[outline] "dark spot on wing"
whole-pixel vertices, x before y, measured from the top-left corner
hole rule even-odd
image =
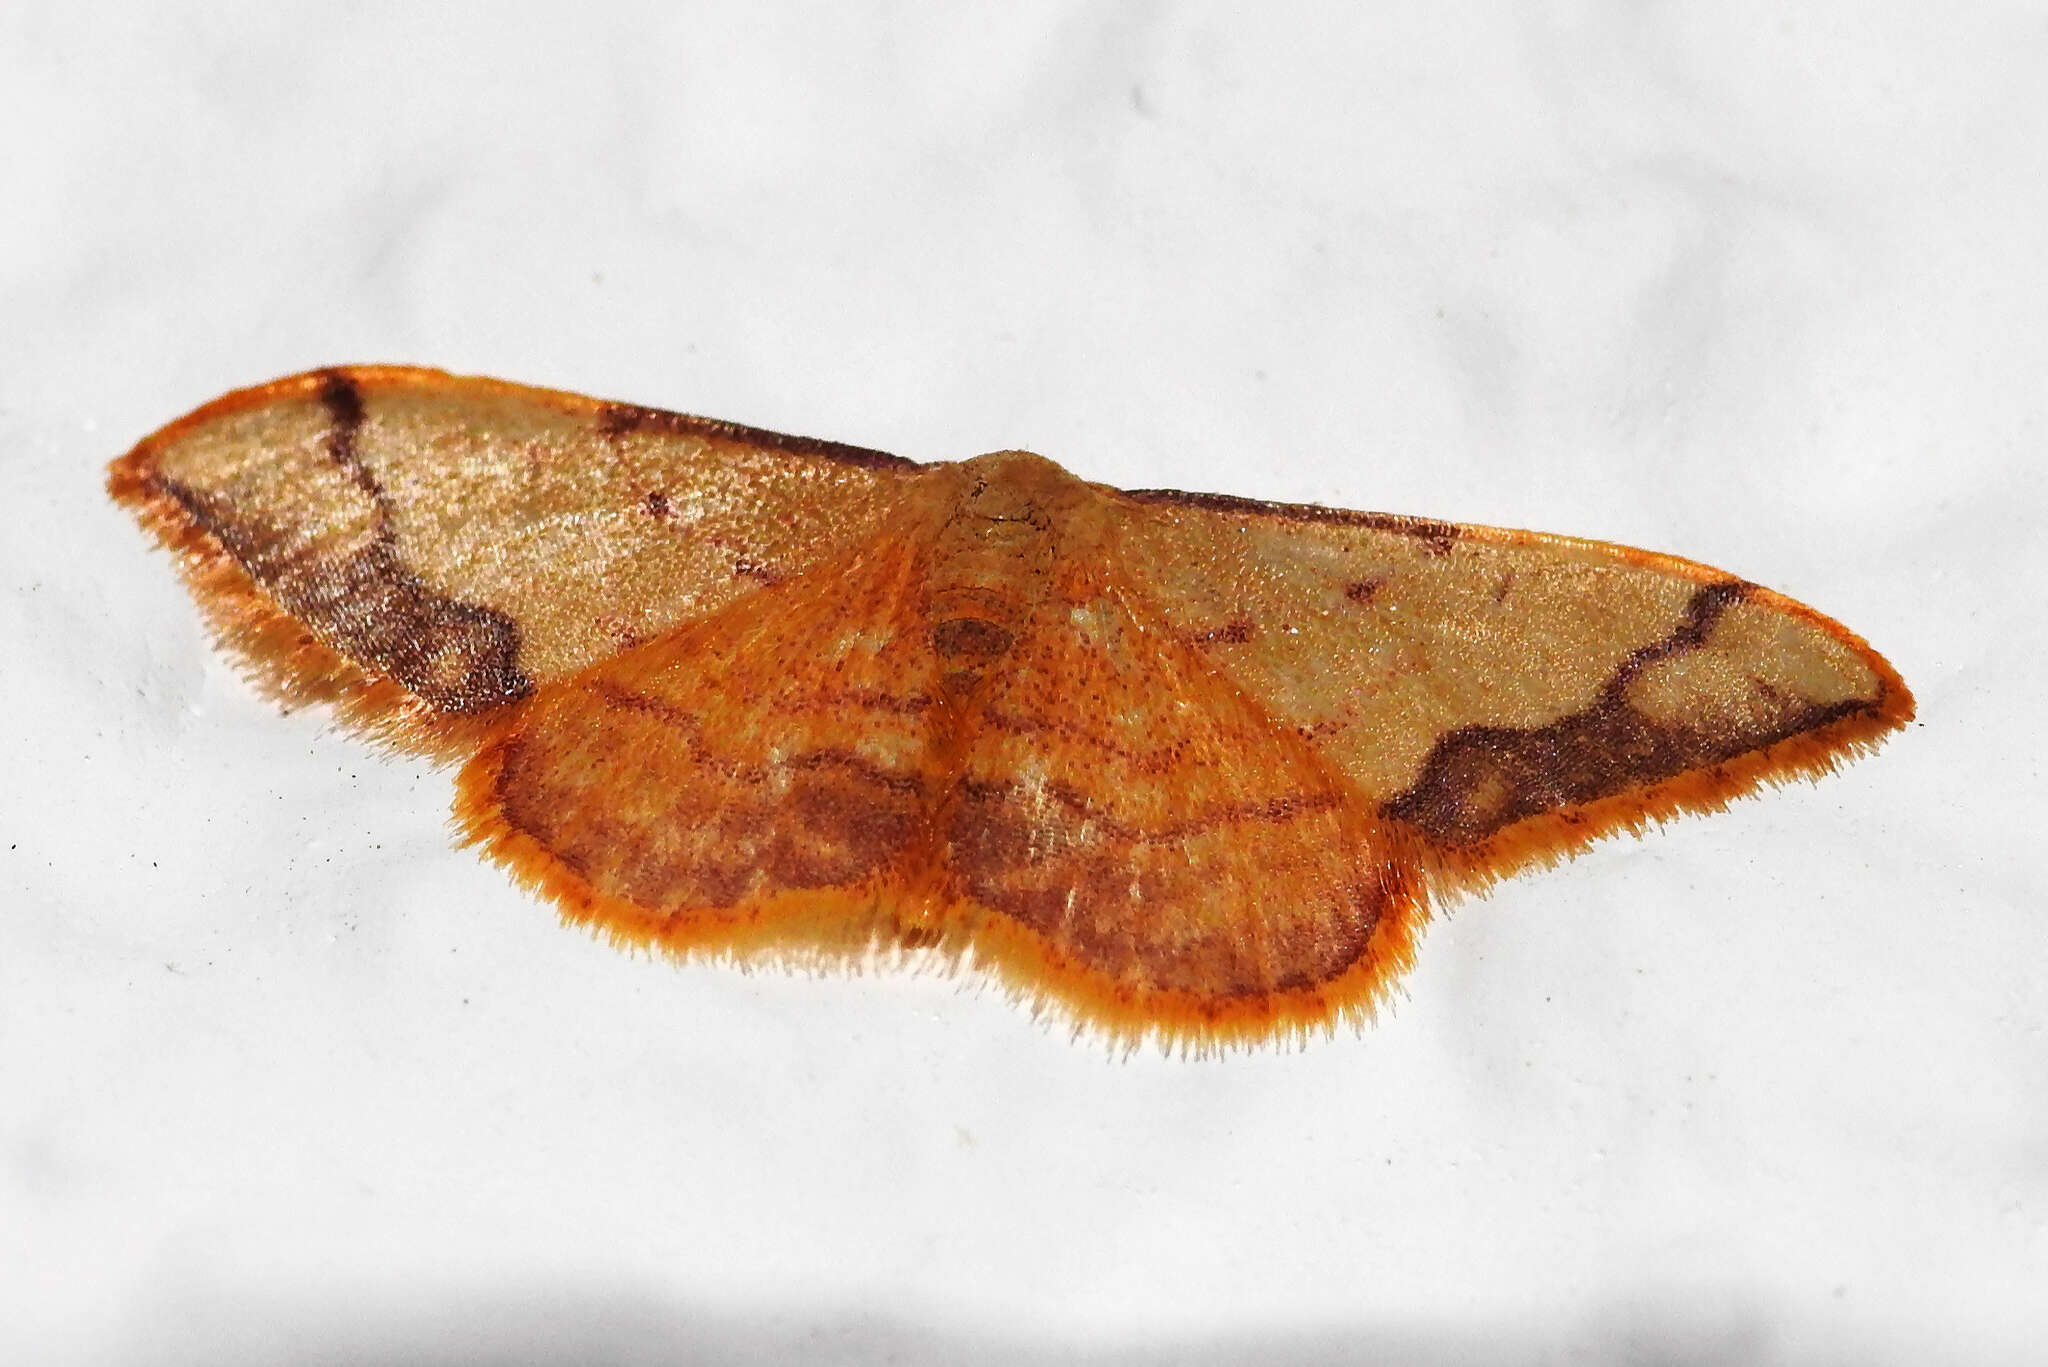
[[[974,617],[956,617],[936,623],[931,632],[933,648],[942,660],[983,666],[1004,654],[1011,648],[1014,638],[1012,632],[997,623]]]
[[[1191,645],[1217,644],[1240,644],[1250,641],[1256,633],[1256,626],[1249,618],[1240,617],[1231,620],[1223,625],[1204,632],[1192,634],[1184,638]]]

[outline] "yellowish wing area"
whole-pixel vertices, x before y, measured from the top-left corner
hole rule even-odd
[[[1690,808],[1714,807],[1762,782],[1817,772],[1910,718],[1913,701],[1891,666],[1843,626],[1786,598],[1695,562],[1604,543],[1531,533],[1196,495],[1130,494],[1118,558],[1147,608],[1281,726],[1295,731],[1365,801],[1419,834],[1448,881],[1484,883],[1520,865],[1574,852],[1596,836]]]
[[[363,367],[316,371],[225,396],[147,438],[113,466],[109,489],[185,557],[188,579],[224,636],[281,695],[341,700],[346,714],[391,738],[436,748],[471,719],[837,554],[871,536],[920,468],[890,455],[567,394],[413,368]]]

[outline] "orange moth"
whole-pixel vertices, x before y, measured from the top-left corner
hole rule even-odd
[[[1024,451],[935,464],[618,403],[411,367],[315,371],[224,396],[151,435],[112,465],[108,489],[171,549],[219,638],[277,698],[332,702],[345,722],[392,746],[462,763],[455,811],[463,832],[528,886],[621,944],[754,961],[839,964],[910,948],[981,966],[1023,999],[1122,1041],[1205,1049],[1288,1038],[1368,1017],[1406,967],[1432,902],[1773,782],[1824,773],[1912,717],[1912,696],[1888,663],[1840,624],[1769,590],[1692,561],[1594,541],[1402,517],[1087,483]]]

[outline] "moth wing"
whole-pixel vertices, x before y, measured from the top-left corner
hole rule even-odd
[[[964,750],[936,809],[943,869],[968,917],[974,951],[1027,999],[1055,998],[1071,1014],[1131,1044],[1147,1037],[1202,1049],[1319,1029],[1370,1013],[1412,958],[1417,905],[1413,863],[1381,820],[1288,729],[1276,729],[1258,702],[1219,678],[1198,652],[1132,603],[1120,566],[1106,566],[1097,582],[1067,594],[1011,640],[976,688]]]
[[[915,506],[872,544],[541,688],[471,759],[461,775],[456,814],[466,833],[525,882],[551,896],[571,919],[592,924],[622,943],[658,946],[674,952],[755,953],[813,962],[859,955],[873,945],[918,941],[918,889],[929,795],[937,784],[929,731],[942,686],[921,603],[931,520]]]
[[[872,533],[916,479],[920,466],[889,455],[578,396],[415,368],[363,367],[314,371],[222,397],[151,435],[111,466],[108,489],[183,559],[188,582],[221,635],[271,691],[287,700],[338,700],[345,717],[392,741],[453,754],[469,748],[486,718],[542,686],[833,557]]]
[[[1713,808],[1763,783],[1825,771],[1912,717],[1913,700],[1895,671],[1858,636],[1793,600],[1694,562],[1597,541],[1213,496],[1143,491],[1128,495],[1119,553],[1136,593],[1220,674],[1306,743],[1381,815],[1419,838],[1438,877],[1449,884],[1488,882],[1517,867],[1575,853],[1596,837],[1690,809]]]

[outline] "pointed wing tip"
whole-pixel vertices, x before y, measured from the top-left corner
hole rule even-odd
[[[170,554],[212,637],[247,682],[264,696],[281,705],[329,704],[339,725],[379,745],[446,764],[473,752],[487,728],[480,718],[441,713],[398,684],[373,675],[328,646],[276,602],[183,501],[165,487],[156,467],[161,434],[147,439],[109,464],[105,488],[112,500],[129,510],[153,541]]]
[[[1685,770],[1649,784],[1569,807],[1535,814],[1496,831],[1474,845],[1430,848],[1431,885],[1447,895],[1479,892],[1527,868],[1551,866],[1582,853],[1599,841],[1618,835],[1639,835],[1678,817],[1722,811],[1737,800],[1800,781],[1815,782],[1876,749],[1915,715],[1912,697],[1901,684],[1859,708],[1712,765]]]

